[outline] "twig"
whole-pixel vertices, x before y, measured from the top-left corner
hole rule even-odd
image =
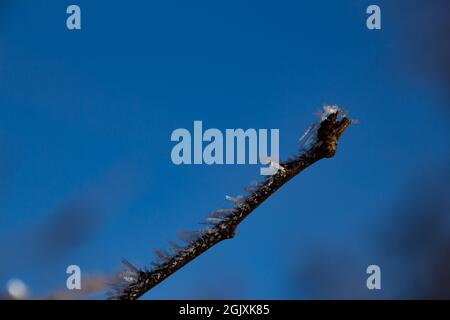
[[[260,205],[288,181],[315,162],[324,158],[332,158],[335,154],[339,139],[351,122],[340,109],[334,106],[324,108],[320,122],[315,127],[313,140],[309,137],[309,146],[297,156],[283,163],[277,165],[278,171],[263,182],[247,189],[249,196],[236,198],[226,197],[235,204],[235,208],[218,210],[207,220],[212,226],[202,231],[193,233],[186,239],[187,245],[183,247],[172,243],[172,254],[162,250],[156,252],[159,261],[152,270],[142,270],[138,269],[126,261],[127,269],[121,276],[121,282],[116,287],[116,291],[110,294],[110,299],[127,300],[134,300],[138,298],[184,266],[221,241],[233,238],[238,225]]]

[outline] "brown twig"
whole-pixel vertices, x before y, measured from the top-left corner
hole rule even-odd
[[[351,122],[338,108],[328,108],[322,116],[322,121],[317,125],[311,145],[299,155],[279,165],[279,169],[274,175],[270,176],[262,183],[252,188],[247,190],[250,194],[243,198],[231,199],[235,204],[235,208],[216,211],[209,220],[214,222],[212,226],[200,232],[193,234],[187,241],[187,245],[182,247],[172,243],[173,254],[162,250],[156,252],[159,262],[154,269],[148,271],[138,269],[126,261],[127,269],[121,276],[122,282],[117,285],[116,292],[111,294],[111,299],[126,300],[134,300],[138,298],[184,266],[221,241],[233,238],[239,224],[267,199],[292,178],[317,161],[326,158],[332,158],[335,154],[339,139]]]

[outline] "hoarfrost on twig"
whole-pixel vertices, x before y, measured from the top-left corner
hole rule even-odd
[[[243,202],[244,198],[242,195],[236,196],[238,197],[232,197],[227,195],[225,196],[226,200],[227,200],[236,205],[237,205]]]
[[[340,109],[337,105],[325,105],[324,107],[323,105],[323,110],[320,115],[320,120],[321,122],[327,119],[331,114],[334,114],[342,111]]]
[[[129,263],[124,262],[128,268],[123,275],[124,284],[113,294],[112,299],[131,300],[137,299],[149,290],[210,248],[223,240],[233,238],[237,227],[248,216],[262,203],[266,200],[287,182],[302,171],[321,159],[330,158],[335,155],[338,142],[342,134],[352,122],[336,105],[326,105],[320,117],[321,122],[307,130],[301,140],[308,145],[308,150],[281,164],[277,161],[271,161],[270,166],[278,169],[276,173],[266,178],[263,183],[253,182],[253,187],[245,189],[251,194],[246,197],[241,196],[235,197],[225,196],[230,201],[236,206],[232,208],[215,210],[208,219],[209,222],[215,222],[215,225],[202,231],[189,231],[183,232],[178,236],[187,244],[184,248],[171,244],[172,249],[176,255],[171,255],[165,251],[157,251],[157,256],[166,262],[169,258],[170,263],[162,264],[157,264],[158,268],[150,271],[139,270]]]

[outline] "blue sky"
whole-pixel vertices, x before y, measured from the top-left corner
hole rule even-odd
[[[68,31],[65,26],[67,1],[8,1],[1,7],[0,40],[0,246],[0,287],[11,277],[21,277],[37,296],[65,287],[65,266],[77,263],[86,274],[110,274],[119,269],[122,257],[140,266],[150,265],[153,249],[164,246],[167,240],[175,239],[179,230],[195,228],[208,212],[227,206],[225,195],[238,195],[259,173],[259,166],[174,166],[170,159],[170,133],[177,128],[192,128],[194,120],[202,120],[205,128],[280,128],[280,153],[283,159],[297,151],[297,139],[316,118],[315,113],[326,103],[335,103],[345,108],[360,124],[350,128],[341,141],[336,158],[320,162],[286,185],[241,225],[235,239],[217,246],[154,289],[146,298],[311,298],[312,292],[291,289],[290,280],[297,261],[318,247],[339,247],[358,254],[366,264],[352,266],[361,273],[358,285],[365,286],[365,267],[380,255],[374,253],[366,234],[374,224],[379,223],[404,188],[431,163],[439,165],[448,154],[448,125],[438,107],[446,104],[445,89],[419,80],[408,63],[409,50],[402,43],[400,29],[401,12],[384,1],[377,1],[382,9],[382,31],[369,31],[365,25],[367,1],[225,1],[169,1],[159,2],[127,1],[75,1],[82,9],[82,31]],[[82,237],[64,247],[42,235],[48,222],[69,211],[62,234],[83,224],[76,221],[85,219],[88,225]],[[49,247],[58,253],[45,254]]]

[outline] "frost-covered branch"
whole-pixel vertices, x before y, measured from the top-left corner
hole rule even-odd
[[[267,199],[292,178],[317,161],[326,158],[332,158],[335,154],[339,139],[351,122],[340,109],[334,106],[326,106],[321,116],[321,120],[309,130],[306,139],[306,147],[296,156],[283,163],[276,164],[277,172],[264,181],[246,189],[249,195],[233,198],[228,196],[227,199],[234,203],[234,208],[217,210],[207,220],[209,226],[203,230],[185,234],[186,245],[182,246],[171,242],[172,252],[161,250],[155,251],[158,258],[154,268],[150,270],[141,270],[135,267],[128,262],[124,261],[127,268],[121,275],[119,283],[109,298],[121,300],[134,300],[138,298],[184,266],[221,241],[233,238],[239,224]]]

